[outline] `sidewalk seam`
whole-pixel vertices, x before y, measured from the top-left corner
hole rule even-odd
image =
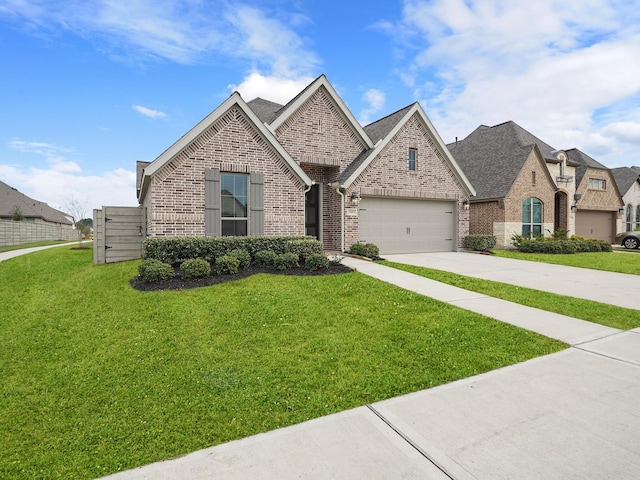
[[[365,406],[373,413],[406,442],[422,456],[439,470],[448,478],[452,480],[456,480],[455,477],[412,440],[395,426],[370,404]]]

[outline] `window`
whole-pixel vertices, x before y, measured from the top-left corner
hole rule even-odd
[[[637,207],[636,205],[635,222],[635,228],[640,228],[640,205],[638,205]]]
[[[542,234],[542,229],[543,207],[542,202],[536,198],[528,198],[522,202],[522,235],[525,237]]]
[[[221,185],[221,216],[222,226],[221,230],[223,236],[242,236],[247,235],[247,229],[248,213],[247,209],[248,203],[248,183],[246,174],[225,173],[221,173],[220,177]]]
[[[564,175],[564,163],[562,160],[559,164],[559,176],[563,177]]]
[[[417,150],[413,148],[410,148],[409,151],[408,161],[408,165],[409,171],[414,171],[416,170],[416,166]]]
[[[606,181],[602,179],[589,178],[589,187],[590,189],[599,190],[606,190]]]
[[[625,221],[626,231],[628,232],[633,230],[632,217],[632,206],[633,205],[629,204],[626,206],[626,210]]]

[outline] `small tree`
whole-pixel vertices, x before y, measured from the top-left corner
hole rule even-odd
[[[11,213],[11,219],[14,221],[23,221],[25,218],[23,213],[18,205],[15,205],[13,209],[10,213]]]
[[[72,193],[70,197],[66,200],[63,207],[66,212],[72,216],[73,223],[78,235],[78,242],[80,247],[82,247],[82,242],[85,235],[88,230],[88,228],[82,219],[86,217],[88,200],[81,200],[74,198]]]

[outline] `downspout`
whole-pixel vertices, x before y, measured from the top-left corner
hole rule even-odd
[[[345,226],[344,213],[344,198],[345,200],[344,194],[341,190],[345,187],[338,182],[334,182],[329,184],[330,187],[334,188],[341,198],[341,244],[341,253],[345,252],[344,243],[344,230]]]

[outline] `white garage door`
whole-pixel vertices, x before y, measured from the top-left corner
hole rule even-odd
[[[379,247],[381,254],[452,251],[457,249],[455,222],[455,203],[426,200],[383,198],[366,197],[361,199],[359,207],[360,241],[366,243],[374,243]]]

